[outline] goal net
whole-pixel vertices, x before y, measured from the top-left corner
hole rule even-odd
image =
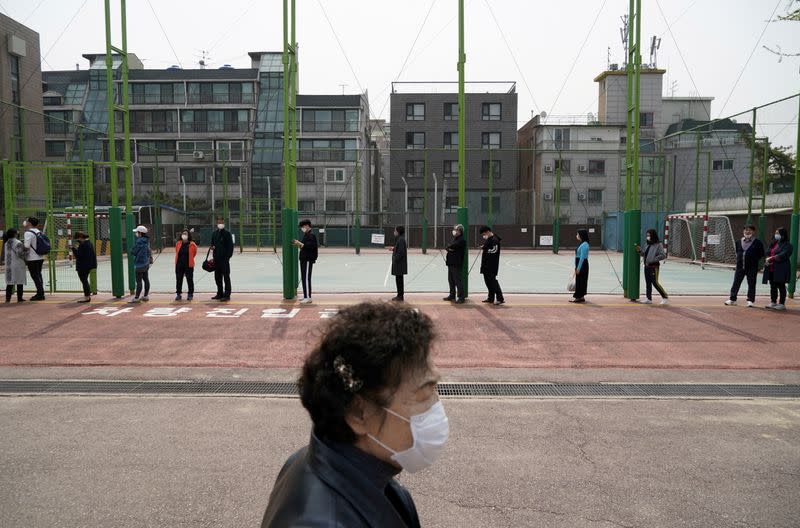
[[[729,218],[725,216],[701,215],[671,215],[666,217],[665,234],[665,244],[668,255],[686,259],[704,267],[706,263],[735,264],[735,243]]]

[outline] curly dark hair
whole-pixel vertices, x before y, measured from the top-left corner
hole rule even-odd
[[[354,443],[356,436],[344,419],[356,394],[380,406],[388,406],[391,402],[391,396],[408,374],[427,368],[431,344],[434,337],[433,323],[430,318],[415,309],[388,303],[364,303],[341,309],[324,330],[319,342],[306,359],[298,383],[301,400],[311,417],[317,437],[337,442]],[[347,379],[333,366],[338,358],[349,367],[349,372],[358,383],[355,389],[347,386]]]

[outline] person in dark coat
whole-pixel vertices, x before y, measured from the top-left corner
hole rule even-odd
[[[217,217],[217,230],[212,234],[211,243],[211,247],[214,264],[214,275],[217,288],[217,295],[211,299],[223,302],[230,301],[232,288],[230,274],[230,261],[234,252],[234,246],[232,234],[225,227],[224,219],[221,217]]]
[[[449,435],[449,422],[436,390],[439,376],[430,356],[434,328],[428,315],[398,303],[363,303],[342,309],[329,323],[321,339],[306,359],[298,382],[301,402],[309,413],[313,425],[309,444],[289,457],[277,477],[261,524],[262,528],[318,527],[375,528],[419,528],[421,524],[412,496],[394,477],[403,471],[413,473],[431,466],[443,450]]]
[[[499,284],[497,277],[499,270],[499,263],[501,248],[500,242],[501,238],[492,232],[491,228],[487,226],[483,226],[478,230],[483,239],[481,262],[480,273],[483,274],[485,283],[488,291],[488,297],[481,302],[499,305],[504,304],[504,297]]]
[[[743,236],[741,240],[736,241],[735,247],[736,253],[736,263],[734,279],[729,298],[724,304],[728,306],[735,306],[737,302],[738,293],[743,280],[746,278],[748,283],[747,302],[747,307],[754,307],[755,303],[757,277],[760,261],[765,255],[764,244],[755,236],[756,228],[751,224],[744,227]]]
[[[576,235],[576,239],[579,245],[576,250],[574,275],[575,279],[575,291],[570,302],[579,303],[584,303],[586,294],[588,290],[589,257],[589,237],[588,230],[584,229],[579,229]]]
[[[404,277],[407,273],[407,247],[404,235],[404,226],[396,226],[394,231],[395,241],[395,245],[391,248],[392,252],[392,257],[391,274],[395,276],[396,281],[397,293],[396,297],[392,298],[393,301],[404,301]]]
[[[445,262],[448,269],[449,295],[442,299],[446,301],[452,301],[458,304],[463,304],[465,300],[462,275],[463,265],[466,253],[466,241],[463,235],[464,228],[461,224],[457,224],[452,230],[452,234],[454,238],[452,243],[446,247],[446,257]]]
[[[318,257],[318,242],[316,236],[312,231],[312,225],[310,220],[306,219],[299,222],[299,227],[303,233],[303,237],[301,241],[294,239],[291,243],[300,249],[299,253],[300,271],[303,288],[303,298],[299,303],[306,304],[312,302],[312,290],[311,283],[313,266]]]
[[[192,238],[192,232],[188,229],[181,232],[181,238],[176,242],[175,257],[176,289],[176,301],[182,301],[182,293],[183,279],[185,276],[188,289],[187,301],[192,301],[194,292],[194,275],[195,259],[198,249],[197,245]]]
[[[74,257],[76,265],[76,271],[83,288],[84,298],[77,302],[86,303],[91,302],[91,287],[89,283],[89,278],[91,271],[97,268],[97,259],[95,250],[93,245],[86,234],[81,232],[75,232],[75,244],[72,248],[72,253],[71,257]]]
[[[790,264],[790,258],[793,251],[793,247],[788,238],[788,233],[786,228],[781,227],[776,230],[774,234],[774,241],[766,253],[767,255],[763,276],[763,283],[769,283],[770,287],[771,303],[764,308],[782,311],[786,310],[785,303],[787,293],[786,284],[789,280],[792,273],[796,273],[796,270],[792,270]]]

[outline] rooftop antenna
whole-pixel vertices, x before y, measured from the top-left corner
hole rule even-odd
[[[658,36],[653,36],[651,41],[650,54],[650,62],[653,68],[657,68],[657,51],[660,47],[661,42],[661,38],[657,37]]]
[[[201,51],[201,55],[195,55],[195,57],[199,57],[200,59],[198,62],[200,69],[206,69],[206,67],[210,61],[209,51],[205,50],[199,50]]]
[[[627,64],[628,58],[628,32],[629,30],[628,15],[624,15],[620,17],[622,22],[623,26],[620,30],[620,36],[623,44],[625,64]]]
[[[678,82],[677,80],[673,80],[670,87],[671,96],[674,97],[675,94],[677,90]]]
[[[611,48],[609,45],[607,48],[607,70],[610,69],[611,59]]]
[[[345,87],[349,86],[347,85],[349,84],[339,84],[342,90],[342,95],[345,95]]]

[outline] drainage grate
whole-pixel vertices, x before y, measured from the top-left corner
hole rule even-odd
[[[800,385],[794,384],[781,385],[769,384],[645,384],[565,383],[443,383],[439,385],[439,394],[444,397],[467,398],[564,398],[579,397],[602,398],[661,398],[665,397],[746,398],[800,398]],[[59,381],[37,380],[0,380],[0,394],[102,394],[135,395],[243,395],[289,397],[297,397],[297,385],[291,382],[223,381],[218,382],[196,381]]]

